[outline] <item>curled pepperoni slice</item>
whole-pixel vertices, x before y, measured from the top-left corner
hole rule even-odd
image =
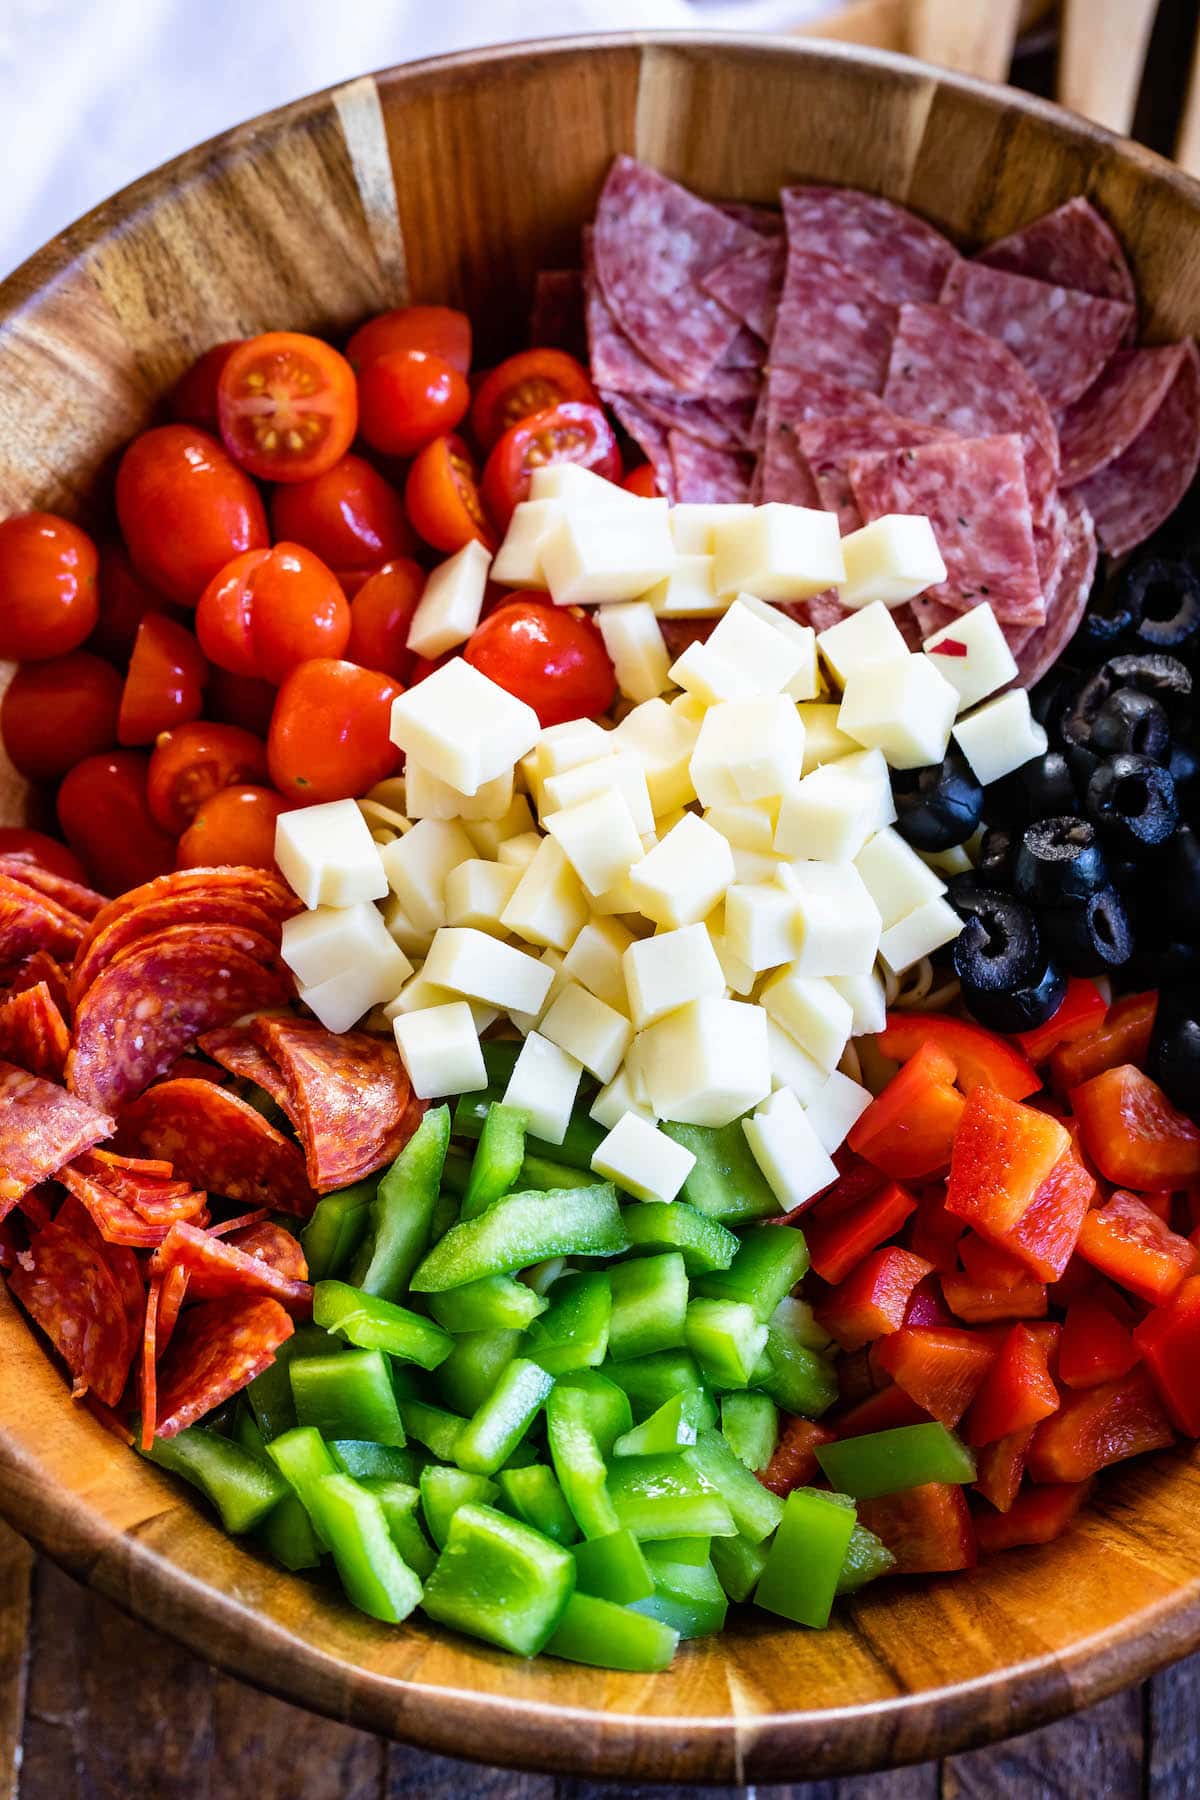
[[[246,1386],[273,1361],[276,1350],[294,1331],[293,1319],[277,1301],[268,1298],[240,1296],[206,1301],[188,1309],[180,1320],[159,1366],[157,1436],[169,1438],[200,1419]]]
[[[93,1244],[54,1221],[36,1233],[8,1277],[11,1290],[57,1350],[72,1373],[75,1398],[92,1391],[106,1404],[116,1407],[123,1393],[135,1346],[122,1298],[105,1258]]]

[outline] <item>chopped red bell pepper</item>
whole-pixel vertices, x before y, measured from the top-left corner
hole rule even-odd
[[[917,1179],[941,1173],[949,1165],[952,1146],[965,1103],[954,1083],[957,1065],[931,1041],[923,1042],[856,1122],[848,1137],[849,1146],[885,1173],[899,1180]]]
[[[1134,1330],[1133,1341],[1174,1423],[1190,1437],[1200,1437],[1200,1275],[1186,1279],[1165,1305],[1155,1308]]]
[[[1172,1231],[1140,1198],[1119,1188],[1105,1205],[1087,1213],[1079,1237],[1079,1254],[1111,1279],[1153,1306],[1167,1300],[1183,1279],[1200,1267],[1200,1254],[1188,1239]]]
[[[1128,1062],[1143,1063],[1148,1055],[1158,1001],[1157,993],[1149,992],[1122,997],[1111,1006],[1103,1023],[1087,1035],[1061,1047],[1051,1055],[1050,1065],[1052,1087],[1061,1094],[1107,1070]]]
[[[878,1390],[859,1402],[839,1418],[829,1421],[839,1438],[852,1437],[927,1422],[930,1416],[902,1388],[891,1382],[887,1387]]]
[[[1045,1285],[1028,1273],[1021,1284],[1013,1286],[994,1285],[976,1282],[963,1273],[942,1275],[942,1289],[949,1307],[958,1319],[973,1325],[1009,1320],[1043,1319],[1048,1311],[1048,1297]]]
[[[1028,1031],[1016,1034],[1016,1040],[1032,1063],[1040,1065],[1061,1045],[1074,1042],[1099,1028],[1108,1010],[1106,1001],[1093,981],[1078,977],[1069,977],[1064,998],[1056,1012],[1042,1024]]]
[[[1170,1227],[1174,1210],[1174,1193],[1169,1189],[1143,1191],[1139,1196],[1145,1205],[1162,1221]]]
[[[840,1401],[847,1405],[854,1405],[868,1397],[885,1384],[886,1377],[874,1370],[869,1347],[864,1347],[856,1351],[845,1353],[838,1358],[835,1365]]]
[[[1139,1358],[1131,1333],[1096,1294],[1081,1294],[1069,1303],[1065,1316],[1059,1360],[1059,1379],[1069,1388],[1090,1388],[1128,1373]]]
[[[819,1446],[834,1441],[836,1433],[824,1424],[794,1416],[783,1415],[778,1443],[767,1466],[757,1473],[761,1484],[782,1498],[796,1488],[808,1485],[820,1472],[815,1453]]]
[[[1151,1450],[1167,1447],[1175,1439],[1171,1424],[1147,1371],[1139,1366],[1122,1377],[1093,1388],[1065,1393],[1059,1411],[1038,1425],[1029,1453],[1028,1470],[1034,1482],[1082,1482],[1108,1465]]]
[[[841,1282],[870,1252],[897,1234],[916,1207],[915,1197],[897,1182],[888,1181],[872,1194],[828,1212],[826,1201],[804,1221],[804,1232],[812,1268],[822,1279],[834,1284]]]
[[[1077,1243],[1082,1223],[1097,1194],[1097,1182],[1071,1150],[1060,1158],[1036,1192],[1033,1200],[1016,1224],[997,1241],[1044,1281],[1057,1281],[1067,1267]]]
[[[1041,1186],[1071,1143],[1063,1124],[1038,1110],[1015,1102],[998,1093],[980,1088],[969,1095],[953,1147],[946,1201],[947,1209],[990,1236],[1003,1236],[1014,1227],[1033,1202]]]
[[[907,1310],[914,1288],[931,1270],[931,1265],[911,1252],[893,1245],[874,1251],[853,1269],[850,1275],[828,1295],[816,1309],[816,1320],[830,1333],[844,1350],[853,1350],[903,1326]]]
[[[973,1567],[977,1560],[975,1531],[963,1489],[956,1484],[930,1483],[890,1495],[857,1502],[858,1522],[876,1534],[896,1558],[895,1574],[952,1572]]]
[[[1018,1323],[1007,1333],[965,1419],[963,1434],[970,1445],[986,1445],[1036,1425],[1059,1409],[1060,1397],[1049,1371],[1046,1350],[1032,1332]]]
[[[904,1316],[903,1324],[913,1326],[955,1326],[956,1320],[944,1301],[938,1276],[932,1273],[923,1278],[914,1289]]]
[[[885,1028],[875,1039],[882,1056],[905,1064],[925,1042],[934,1043],[956,1064],[958,1086],[966,1093],[979,1086],[994,1089],[1017,1101],[1036,1093],[1043,1084],[1035,1069],[1014,1043],[970,1021],[939,1013],[929,1014],[896,1012],[888,1013]]]
[[[1001,1513],[1009,1511],[1015,1501],[1024,1474],[1029,1447],[1036,1427],[1030,1426],[1023,1430],[1014,1432],[978,1449],[976,1455],[977,1478],[974,1487]]]
[[[1026,1489],[1017,1496],[1007,1512],[990,1512],[980,1509],[974,1519],[979,1549],[986,1554],[1012,1548],[1045,1544],[1059,1537],[1071,1523],[1088,1496],[1091,1483],[1085,1480],[1077,1483],[1065,1483]]]
[[[958,1246],[965,1229],[964,1222],[946,1211],[944,1187],[925,1191],[918,1200],[917,1211],[910,1224],[908,1235],[909,1247],[931,1263],[935,1269],[946,1272],[958,1267]]]
[[[960,1241],[959,1252],[964,1272],[976,1283],[1000,1288],[1021,1286],[1029,1281],[1030,1272],[1026,1263],[1005,1248],[968,1231]]]
[[[955,1426],[976,1394],[995,1355],[996,1347],[977,1334],[956,1328],[903,1327],[877,1342],[871,1351],[873,1363],[899,1385],[919,1405],[947,1427]]]
[[[1042,1347],[1052,1376],[1056,1376],[1057,1364],[1062,1331],[1061,1322],[1048,1318],[1021,1321],[1024,1327]],[[1012,1327],[1002,1322],[979,1326],[979,1335],[986,1339],[998,1351]]]
[[[1200,1128],[1173,1106],[1156,1082],[1132,1064],[1121,1064],[1072,1089],[1070,1096],[1085,1147],[1103,1176],[1118,1185],[1139,1190],[1182,1187],[1200,1178]]]

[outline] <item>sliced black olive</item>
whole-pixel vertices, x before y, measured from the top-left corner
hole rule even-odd
[[[1078,794],[1085,794],[1090,780],[1105,759],[1096,750],[1080,745],[1070,745],[1066,750],[1065,754],[1068,767]]]
[[[1170,845],[1161,885],[1161,896],[1164,902],[1167,921],[1184,940],[1200,939],[1200,836],[1192,825],[1185,823],[1180,825]]]
[[[1064,749],[1080,748],[1090,749],[1095,719],[1110,696],[1121,683],[1110,672],[1111,664],[1106,664],[1101,668],[1079,678],[1070,685],[1066,702],[1058,717],[1057,735]]]
[[[1135,620],[1128,606],[1122,602],[1118,591],[1098,597],[1085,613],[1072,644],[1072,649],[1102,657],[1113,653],[1127,640]]]
[[[1045,908],[1039,915],[1039,924],[1054,957],[1067,972],[1077,975],[1092,975],[1105,973],[1126,963],[1134,951],[1134,935],[1128,912],[1120,894],[1112,887],[1104,887],[1077,905]]]
[[[1087,814],[1117,847],[1135,853],[1139,847],[1164,844],[1176,829],[1179,821],[1178,802],[1170,772],[1147,758],[1134,755],[1117,755],[1100,765],[1089,782],[1085,803]]]
[[[987,829],[981,842],[976,872],[981,882],[988,883],[1000,888],[1008,887],[1011,881],[1012,861],[1018,837],[1014,831],[1005,826],[993,825]]]
[[[1001,894],[985,895],[981,890],[954,945],[954,966],[960,980],[976,990],[999,993],[1024,987],[1041,979],[1045,962],[1045,953],[1033,910],[1009,896]]]
[[[1121,686],[1131,686],[1158,699],[1165,704],[1189,700],[1193,690],[1192,676],[1184,663],[1174,656],[1163,652],[1143,652],[1112,656],[1099,672],[1110,680],[1110,691]]]
[[[1014,859],[1013,889],[1020,898],[1037,906],[1061,906],[1082,902],[1109,885],[1109,875],[1095,826],[1086,820],[1068,816],[1040,820],[1026,828]]]
[[[1025,764],[1018,772],[1018,778],[1028,797],[1030,818],[1036,819],[1078,812],[1078,792],[1068,759],[1061,751],[1051,750]]]
[[[1200,1019],[1193,1013],[1168,1018],[1158,1022],[1151,1048],[1151,1068],[1170,1099],[1192,1118],[1200,1115]]]
[[[1066,991],[1066,978],[1039,945],[1032,975],[1013,984],[991,985],[991,977],[997,965],[1014,966],[1014,959],[1004,954],[992,958],[988,946],[988,927],[980,917],[968,920],[955,944],[954,962],[959,975],[963,1001],[978,1022],[995,1031],[1015,1032],[1034,1028],[1052,1016],[1061,1003]]]
[[[1151,650],[1177,652],[1190,648],[1200,630],[1200,580],[1186,560],[1151,553],[1127,566],[1118,585],[1118,607],[1128,613],[1130,638]]]
[[[947,882],[946,898],[962,918],[969,918],[985,912],[996,903],[1005,901],[1008,897],[979,870],[966,872],[953,877]]]
[[[897,811],[897,831],[915,849],[937,853],[963,843],[980,825],[985,791],[963,756],[952,748],[942,763],[907,771],[892,772],[893,795]]]
[[[1111,694],[1097,714],[1093,723],[1090,748],[1106,756],[1129,753],[1148,757],[1157,762],[1165,762],[1169,754],[1171,734],[1167,713],[1158,700],[1134,687],[1122,687]]]

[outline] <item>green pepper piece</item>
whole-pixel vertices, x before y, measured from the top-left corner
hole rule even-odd
[[[750,1385],[766,1394],[786,1411],[810,1418],[820,1417],[837,1399],[837,1378],[831,1361],[811,1348],[805,1341],[808,1331],[803,1322],[798,1326],[792,1322],[795,1315],[792,1301],[784,1300],[767,1325],[767,1344],[752,1373]]]
[[[745,1537],[739,1536],[712,1539],[710,1552],[711,1560],[726,1595],[735,1602],[742,1603],[749,1599],[766,1566],[768,1546],[751,1544]]]
[[[567,1275],[556,1282],[550,1292],[547,1311],[532,1322],[526,1334],[527,1353],[552,1375],[559,1376],[575,1370],[598,1366],[604,1361],[608,1348],[612,1306],[610,1281],[607,1273],[599,1271]]]
[[[631,1428],[633,1420],[629,1401],[624,1391],[604,1374],[593,1370],[575,1372],[561,1378],[557,1386],[584,1395],[584,1409],[603,1456],[608,1457],[618,1437]]]
[[[961,1440],[940,1423],[930,1423],[896,1428],[848,1439],[823,1447],[816,1452],[823,1471],[834,1486],[856,1499],[869,1499],[934,1482],[966,1484],[976,1478],[974,1457]]]
[[[435,1201],[429,1231],[429,1248],[437,1243],[458,1220],[460,1216],[461,1199],[445,1186],[444,1179],[445,1170],[443,1166],[443,1185]]]
[[[734,1535],[736,1528],[724,1498],[712,1488],[688,1465],[682,1454],[614,1459],[608,1474],[609,1492],[618,1523],[643,1541],[708,1535],[713,1537]]]
[[[521,1334],[515,1330],[498,1329],[461,1334],[454,1339],[452,1352],[438,1371],[435,1385],[439,1396],[454,1411],[467,1417],[475,1413],[493,1391],[504,1369],[513,1358],[521,1341]]]
[[[393,1541],[380,1499],[343,1473],[320,1476],[307,1490],[307,1501],[318,1529],[330,1547],[343,1588],[352,1603],[369,1616],[386,1623],[402,1623],[422,1598],[421,1580],[403,1560]]]
[[[371,1227],[352,1269],[351,1280],[354,1286],[383,1297],[401,1299],[412,1273],[428,1247],[449,1139],[449,1109],[444,1105],[426,1112],[421,1124],[380,1181],[371,1216]]]
[[[710,1381],[719,1386],[738,1388],[746,1386],[767,1343],[768,1327],[757,1320],[754,1309],[746,1303],[730,1300],[700,1298],[689,1302],[686,1315],[686,1342]]]
[[[268,1442],[277,1436],[295,1427],[297,1420],[290,1379],[290,1365],[297,1359],[315,1355],[327,1356],[341,1353],[344,1347],[341,1342],[316,1327],[301,1326],[276,1350],[274,1361],[249,1384],[245,1392],[263,1438]]]
[[[373,1177],[323,1196],[300,1233],[300,1240],[307,1261],[310,1281],[316,1282],[337,1274],[351,1259],[363,1241],[370,1223],[370,1207],[377,1193],[378,1177]]]
[[[726,1126],[714,1128],[664,1121],[663,1132],[692,1152],[697,1160],[684,1183],[679,1197],[708,1217],[727,1225],[778,1215],[779,1202],[753,1159],[739,1119]]]
[[[781,1299],[768,1321],[770,1337],[772,1330],[777,1336],[782,1335],[804,1347],[823,1354],[833,1348],[834,1341],[828,1331],[816,1320],[812,1303],[795,1295],[789,1295]]]
[[[313,1291],[313,1315],[316,1323],[361,1349],[378,1349],[393,1357],[428,1370],[436,1369],[450,1355],[454,1342],[447,1332],[414,1312],[337,1280],[318,1281]]]
[[[632,1672],[658,1672],[669,1666],[679,1641],[679,1633],[661,1619],[648,1617],[590,1593],[577,1591],[573,1593],[555,1631],[544,1647],[547,1654],[585,1665]]]
[[[645,1202],[625,1207],[622,1216],[634,1250],[677,1250],[681,1252],[688,1276],[692,1277],[728,1268],[738,1249],[738,1239],[722,1225],[683,1201]]]
[[[338,1469],[358,1480],[382,1479],[411,1485],[417,1481],[423,1460],[413,1449],[379,1444],[369,1440],[330,1440],[328,1447]]]
[[[410,1280],[414,1292],[433,1292],[461,1285],[489,1274],[511,1273],[554,1255],[616,1255],[628,1247],[614,1185],[602,1181],[585,1188],[511,1194],[499,1200],[477,1218],[455,1225],[420,1264]]]
[[[472,1164],[470,1180],[462,1202],[461,1219],[467,1220],[477,1216],[516,1186],[523,1162],[528,1121],[525,1113],[513,1107],[498,1103],[489,1107]]]
[[[403,1446],[406,1436],[386,1360],[379,1350],[350,1350],[335,1356],[308,1357],[291,1363],[290,1369],[296,1412],[300,1424],[314,1426],[326,1439],[365,1438],[383,1444]]]
[[[286,1494],[256,1528],[255,1535],[274,1559],[292,1572],[319,1566],[321,1551],[307,1513],[297,1494],[289,1488]],[[279,1473],[270,1456],[249,1406],[240,1409],[235,1427],[236,1440],[274,1474]]]
[[[689,1417],[698,1428],[717,1423],[717,1408],[706,1386],[695,1358],[686,1350],[662,1352],[606,1367],[606,1375],[626,1393],[630,1400],[634,1418],[641,1423],[677,1392],[689,1395]]]
[[[767,1323],[779,1303],[809,1268],[809,1256],[803,1233],[794,1227],[771,1224],[751,1226],[742,1234],[736,1254],[729,1268],[703,1276],[696,1285],[698,1293],[707,1297],[732,1300],[749,1304],[760,1322]]]
[[[607,1472],[595,1425],[596,1408],[592,1397],[585,1390],[560,1383],[556,1385],[546,1401],[547,1439],[554,1470],[570,1509],[585,1538],[600,1538],[616,1531],[621,1527],[607,1489]]]
[[[569,1122],[561,1145],[531,1135],[526,1138],[526,1153],[590,1172],[593,1155],[606,1134],[585,1113],[576,1112]],[[453,1122],[453,1136],[479,1139],[482,1132],[490,1106],[501,1102],[507,1078],[502,1086],[493,1085],[481,1092],[464,1095],[456,1105]]]
[[[715,1430],[706,1430],[699,1433],[695,1444],[681,1452],[684,1462],[705,1482],[713,1487],[725,1501],[738,1532],[754,1543],[762,1542],[777,1528],[783,1513],[783,1502],[778,1496],[763,1486],[734,1453],[723,1435]]]
[[[755,1591],[755,1605],[812,1628],[826,1627],[855,1523],[854,1511],[827,1495],[812,1489],[796,1489],[786,1498],[782,1520],[769,1549],[766,1564]]]
[[[765,1469],[775,1451],[778,1440],[778,1412],[775,1404],[766,1394],[758,1392],[731,1392],[723,1396],[721,1403],[721,1430],[732,1451],[747,1468],[754,1472]]]
[[[419,1487],[422,1511],[430,1534],[439,1550],[445,1545],[453,1516],[459,1507],[470,1503],[489,1504],[500,1494],[497,1484],[483,1475],[448,1467],[429,1465],[421,1472]]]
[[[448,1194],[460,1202],[469,1183],[472,1158],[464,1151],[452,1143],[447,1151],[442,1173],[443,1196]]]
[[[608,1269],[613,1306],[609,1334],[609,1355],[617,1362],[683,1345],[689,1292],[683,1256],[675,1251],[621,1262]]]
[[[665,1454],[695,1443],[697,1431],[685,1405],[688,1395],[677,1392],[644,1421],[616,1439],[613,1445],[613,1454],[617,1456]]]
[[[646,1554],[649,1561],[660,1560],[666,1562],[701,1566],[709,1561],[713,1542],[722,1543],[726,1541],[702,1536],[659,1540],[647,1545]]]
[[[430,1311],[444,1330],[456,1334],[480,1330],[507,1329],[523,1329],[548,1309],[549,1301],[524,1282],[507,1275],[495,1275],[432,1295],[430,1299]]]
[[[839,1596],[855,1592],[871,1581],[889,1572],[895,1567],[896,1558],[877,1536],[856,1522],[847,1549],[836,1590]]]
[[[144,1455],[158,1466],[182,1477],[206,1496],[218,1512],[224,1529],[231,1534],[245,1533],[262,1522],[288,1495],[288,1486],[276,1470],[263,1463],[251,1450],[202,1426],[192,1426],[167,1439],[156,1437]]]
[[[553,1378],[535,1363],[521,1358],[515,1358],[508,1363],[492,1391],[467,1422],[459,1436],[455,1459],[459,1467],[480,1474],[490,1475],[497,1471],[525,1436],[554,1385]]]
[[[443,1463],[453,1463],[459,1435],[466,1422],[463,1417],[415,1398],[403,1397],[397,1402],[407,1434],[424,1446]]]
[[[532,1189],[542,1191],[592,1186],[596,1178],[590,1168],[577,1168],[542,1156],[526,1155],[521,1167],[518,1185],[522,1190]]]
[[[521,1281],[529,1286],[541,1297],[546,1297],[551,1289],[560,1278],[572,1272],[572,1265],[563,1257],[559,1256],[547,1259],[523,1271],[520,1277]]]
[[[313,1427],[296,1427],[273,1440],[267,1446],[268,1454],[276,1467],[291,1487],[306,1512],[319,1545],[327,1547],[309,1502],[309,1492],[314,1482],[321,1476],[338,1472],[335,1462],[319,1433]]]
[[[559,1543],[570,1546],[578,1540],[578,1530],[557,1478],[549,1467],[540,1462],[521,1468],[503,1468],[496,1477],[503,1507],[523,1522]]]
[[[668,1561],[658,1554],[652,1544],[645,1552],[654,1582],[654,1593],[649,1597],[634,1603],[630,1610],[669,1626],[684,1640],[711,1635],[723,1629],[729,1603],[711,1562],[707,1559],[700,1565]]]
[[[582,1591],[624,1605],[653,1593],[653,1580],[641,1546],[631,1532],[621,1529],[605,1536],[585,1540],[573,1546],[577,1572],[577,1586]]]
[[[410,1484],[385,1478],[369,1477],[359,1483],[378,1500],[383,1510],[392,1541],[405,1563],[424,1581],[436,1563],[437,1552],[424,1533],[417,1516],[420,1499],[419,1490]]]
[[[468,1503],[454,1512],[443,1551],[424,1589],[424,1610],[434,1620],[526,1657],[543,1650],[563,1615],[574,1587],[575,1565],[570,1552],[530,1527],[488,1506]]]

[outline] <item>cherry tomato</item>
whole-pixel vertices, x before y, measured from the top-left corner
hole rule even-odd
[[[339,659],[313,659],[293,670],[279,690],[268,736],[268,763],[275,786],[293,804],[309,804],[359,795],[400,768],[400,753],[389,739],[391,704],[404,689],[389,676]]]
[[[531,474],[535,468],[563,462],[574,462],[615,483],[622,477],[622,464],[614,433],[604,413],[597,407],[582,402],[568,402],[527,418],[505,432],[489,454],[480,488],[486,510],[500,528],[506,527],[517,504],[528,497]]]
[[[660,493],[655,472],[649,461],[634,467],[623,479],[620,485],[628,492],[644,498],[657,498]]]
[[[474,539],[490,550],[496,547],[497,539],[483,507],[476,472],[468,451],[460,436],[450,435],[435,439],[416,455],[409,472],[405,492],[405,505],[411,524],[424,540],[436,548],[452,553]]]
[[[243,340],[235,339],[218,343],[202,354],[180,377],[167,400],[172,417],[178,421],[199,426],[216,434],[219,429],[217,393],[219,378],[230,356]]]
[[[265,741],[236,726],[197,721],[160,734],[151,753],[147,785],[147,801],[152,818],[164,830],[177,838],[212,797],[225,788],[268,781]]]
[[[86,651],[79,651],[18,667],[0,705],[0,735],[12,764],[31,780],[58,781],[74,763],[115,744],[123,678],[110,663]]]
[[[193,634],[162,613],[148,613],[139,627],[120,703],[117,737],[122,746],[151,744],[160,732],[199,717],[203,709],[203,692],[209,666]]]
[[[204,802],[179,840],[175,862],[178,869],[230,865],[270,869],[275,867],[274,845],[277,819],[288,803],[275,791],[261,786],[241,784],[223,787]]]
[[[345,570],[370,570],[397,556],[411,554],[417,542],[407,521],[400,493],[365,458],[349,453],[320,475],[309,480],[280,486],[272,494],[270,509],[274,537],[304,546],[340,575]]]
[[[425,584],[425,573],[416,562],[408,558],[399,558],[389,562],[369,577],[350,602],[351,629],[347,652],[348,659],[407,683],[414,657],[407,644],[408,632]]]
[[[583,366],[567,352],[551,348],[534,348],[508,358],[487,374],[474,396],[471,409],[471,426],[483,450],[488,452],[506,431],[526,418],[569,401],[584,402],[599,408],[601,401]]]
[[[59,656],[77,648],[94,628],[98,613],[98,554],[90,537],[72,522],[50,513],[32,512],[0,522],[0,658],[22,661]]]
[[[359,376],[360,425],[363,437],[375,449],[387,455],[411,456],[437,436],[453,430],[466,414],[471,398],[466,378],[448,362],[423,350],[410,350],[377,356],[364,366]]]
[[[297,544],[281,543],[269,551],[254,551],[236,559],[209,584],[196,611],[197,634],[207,657],[236,675],[260,676],[277,685],[296,664],[315,656],[342,654],[350,633],[350,607],[334,574],[314,555]]]
[[[123,665],[127,662],[141,621],[147,611],[163,611],[164,599],[136,571],[123,545],[113,542],[101,546],[99,556],[99,619],[89,641],[89,648]]]
[[[258,678],[235,675],[215,664],[211,666],[206,696],[206,712],[216,721],[238,726],[265,740],[274,705],[276,690],[267,682]]]
[[[504,688],[534,708],[543,727],[604,713],[612,703],[616,692],[616,675],[597,626],[580,609],[559,607],[534,594],[519,594],[492,612],[477,629],[463,650],[464,659]]]
[[[58,821],[69,844],[85,864],[96,887],[115,896],[174,868],[175,840],[157,827],[150,815],[146,799],[147,756],[134,750],[114,750],[84,759],[67,774],[57,794]]]
[[[88,874],[79,858],[63,843],[36,830],[20,827],[0,827],[0,858],[21,862],[28,862],[45,870],[81,884],[87,884]]]
[[[271,332],[246,340],[233,351],[221,372],[218,384],[218,411],[222,438],[231,455],[250,473],[262,479],[286,482],[308,480],[333,466],[351,446],[357,425],[357,392],[353,370],[340,353],[316,337],[290,332]]]
[[[439,356],[464,375],[470,370],[472,343],[471,324],[466,314],[451,308],[435,305],[417,305],[391,310],[369,320],[354,333],[346,347],[345,356],[356,370],[361,370],[368,362],[381,355],[417,349]]]
[[[258,490],[216,439],[194,427],[178,424],[158,427],[135,438],[122,457],[116,480],[116,503],[121,529],[134,567],[157,591],[179,604],[194,607],[209,579],[234,556],[269,542],[266,519]]]

